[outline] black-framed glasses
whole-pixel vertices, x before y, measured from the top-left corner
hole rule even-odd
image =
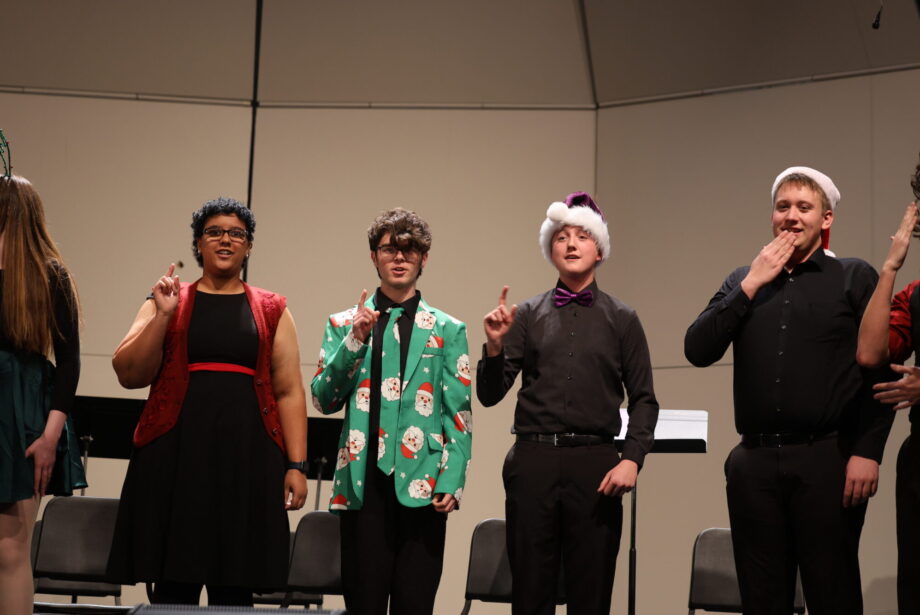
[[[236,227],[228,229],[224,229],[217,226],[211,226],[203,230],[203,236],[210,240],[220,240],[225,233],[229,235],[230,239],[235,242],[244,242],[248,237],[248,232],[244,229]]]
[[[395,245],[391,244],[385,244],[377,246],[376,250],[379,256],[388,260],[396,258],[397,253],[402,253],[404,260],[411,262],[418,258],[420,253],[416,248],[410,247],[402,249]]]

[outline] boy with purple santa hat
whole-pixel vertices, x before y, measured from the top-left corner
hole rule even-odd
[[[503,287],[498,306],[484,317],[486,341],[478,368],[477,397],[485,407],[497,404],[511,387],[519,371],[523,373],[514,416],[515,443],[506,458],[502,474],[506,492],[507,541],[513,579],[512,612],[520,615],[553,614],[561,564],[563,568],[569,613],[609,613],[622,521],[621,495],[634,487],[639,469],[652,444],[658,410],[646,337],[635,311],[598,288],[594,269],[610,257],[610,240],[605,218],[589,194],[580,191],[550,205],[538,236],[543,254],[560,274],[555,288],[508,308],[508,286]],[[619,408],[626,392],[630,418],[622,458],[612,442],[621,429]]]

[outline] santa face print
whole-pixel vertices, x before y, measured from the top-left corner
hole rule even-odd
[[[434,314],[424,310],[420,310],[416,313],[415,324],[421,329],[430,330],[434,327],[436,320]]]
[[[336,470],[340,470],[349,464],[349,453],[348,448],[342,448],[338,450],[337,457],[336,466]]]
[[[370,391],[369,386],[365,386],[363,382],[356,392],[356,406],[360,411],[369,412]]]
[[[381,385],[381,392],[384,398],[389,401],[395,401],[399,399],[401,394],[401,384],[399,379],[394,377],[384,379]]]
[[[366,445],[366,439],[365,435],[362,431],[355,429],[349,430],[349,438],[347,444],[348,452],[350,461],[354,461],[360,459],[359,455],[364,449]]]
[[[423,383],[416,393],[415,404],[415,410],[422,416],[430,416],[433,411],[433,400],[432,385],[429,383]]]
[[[460,432],[472,433],[472,415],[471,411],[464,410],[462,411],[458,411],[454,419],[455,426]]]
[[[469,386],[471,383],[469,355],[463,354],[457,358],[457,371],[456,376],[465,386]]]
[[[378,453],[377,457],[378,461],[383,458],[385,454],[386,446],[386,439],[388,436],[384,430],[380,427],[378,438]]]
[[[426,480],[416,479],[411,481],[409,485],[408,490],[410,497],[417,499],[431,499],[434,486],[434,481],[429,478]]]
[[[424,432],[419,428],[415,426],[410,426],[404,433],[402,440],[402,452],[404,457],[409,458],[416,458],[416,454],[422,447],[424,440]]]
[[[443,338],[432,334],[429,337],[426,343],[426,348],[443,348]]]

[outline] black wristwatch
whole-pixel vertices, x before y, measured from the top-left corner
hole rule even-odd
[[[307,474],[308,461],[302,461],[298,462],[286,461],[286,470],[298,470],[305,475]]]

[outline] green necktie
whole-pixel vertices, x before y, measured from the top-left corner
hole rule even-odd
[[[380,437],[377,463],[380,470],[389,475],[394,472],[396,451],[400,437],[396,434],[402,391],[402,375],[400,371],[400,346],[398,320],[404,311],[402,307],[393,307],[388,310],[389,318],[383,334],[381,365]]]

